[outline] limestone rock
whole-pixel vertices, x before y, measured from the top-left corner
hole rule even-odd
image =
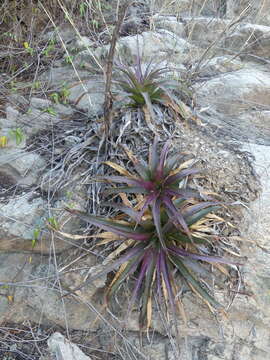
[[[197,104],[201,107],[205,109],[206,116],[201,115],[203,119],[215,125],[223,132],[244,141],[250,141],[266,145],[270,144],[269,135],[269,127],[268,112],[264,110],[269,105],[270,85],[270,77],[269,73],[259,68],[253,67],[246,67],[237,71],[217,76],[201,84],[196,85]],[[261,121],[263,119],[267,120],[265,122]]]
[[[193,61],[199,56],[200,49],[181,38],[171,31],[161,29],[157,32],[147,31],[135,36],[128,36],[120,39],[116,47],[119,58],[126,64],[131,64],[135,62],[137,54],[140,54],[144,62],[149,62],[154,59],[158,59],[159,63],[164,60],[178,64]],[[96,57],[104,61],[107,57],[109,47],[106,45],[95,50]]]
[[[226,15],[230,18],[235,18],[242,14],[245,20],[249,22],[265,25],[270,25],[270,0],[258,0],[254,1],[246,0],[227,0]]]
[[[1,266],[1,274],[0,283],[2,287],[0,301],[0,323],[7,321],[11,323],[21,323],[30,319],[34,322],[49,326],[53,324],[57,324],[63,327],[67,326],[74,329],[81,330],[95,331],[98,325],[95,314],[88,305],[87,302],[83,303],[70,296],[66,298],[60,298],[65,292],[65,288],[61,287],[62,291],[59,290],[59,283],[58,278],[62,275],[48,259],[47,257],[41,257],[36,254],[29,255],[20,253],[14,254],[0,254]],[[88,283],[88,288],[92,288],[92,295],[98,289],[93,285]],[[99,305],[95,304],[95,308],[100,311]]]
[[[97,115],[101,113],[103,108],[104,100],[104,82],[103,77],[97,76],[91,76],[88,80],[76,83],[76,84],[69,86],[69,93],[68,100],[76,106],[79,110],[83,110],[88,112],[88,114],[93,115]]]
[[[152,25],[153,29],[164,29],[172,32],[178,36],[182,38],[186,37],[185,25],[176,18],[178,17],[172,16],[166,16],[156,15],[158,16],[153,16],[152,21]]]
[[[196,16],[200,15],[207,16],[212,16],[221,17],[225,15],[226,11],[226,1],[222,0],[208,0],[204,1],[196,0],[193,1],[185,0],[172,1],[168,0],[158,0],[154,2],[150,2],[150,9],[155,12],[162,14],[178,14],[179,16],[192,15]]]
[[[30,135],[35,135],[38,131],[47,129],[47,128],[53,124],[55,124],[60,121],[60,116],[53,110],[55,109],[47,109],[41,110],[34,108],[30,107],[28,111],[28,112],[21,116],[20,120],[24,125],[24,131],[25,131],[27,135],[32,136]]]
[[[93,44],[94,44],[92,40],[86,36],[79,36],[81,37],[76,37],[76,38],[69,46],[71,50],[77,52],[85,49],[86,48],[93,46]]]
[[[4,200],[1,204],[0,214],[1,218],[0,227],[0,252],[31,252],[45,254],[50,254],[52,250],[52,236],[48,228],[49,219],[54,219],[61,232],[71,234],[68,236],[72,238],[72,234],[78,227],[79,220],[75,218],[71,218],[67,212],[63,211],[61,212],[52,210],[48,211],[46,205],[47,201],[42,198],[38,195],[30,192],[26,192],[20,196],[13,196],[8,201]],[[79,241],[67,239],[62,235],[56,232],[55,236],[54,249],[55,253],[59,253],[76,245]],[[55,203],[56,209],[63,209],[66,204],[66,198]],[[78,203],[74,201],[75,206],[80,209],[83,209],[83,200],[79,198]],[[38,231],[38,237],[33,247],[34,231]],[[75,200],[77,193],[69,201]]]
[[[6,173],[7,175],[12,176],[14,184],[25,185],[30,185],[34,184],[37,180],[42,170],[46,168],[46,163],[44,159],[37,154],[11,148],[5,148],[1,150],[0,159],[0,170],[2,174]]]
[[[47,71],[40,75],[39,80],[47,83],[48,86],[53,87],[58,87],[60,90],[62,86],[76,82],[78,82],[81,80],[87,79],[89,77],[89,73],[88,71],[78,70],[76,74],[71,66],[63,66],[61,67],[52,67]]]
[[[9,105],[7,105],[6,110],[6,117],[8,121],[14,124],[18,120],[19,112],[18,110],[13,107]]]
[[[240,59],[232,57],[233,56],[218,56],[210,59],[205,60],[199,67],[197,71],[198,71],[199,76],[203,76],[214,77],[214,76],[239,70],[245,67],[243,66],[246,66],[242,63]]]
[[[91,358],[83,353],[78,346],[72,343],[61,334],[59,333],[55,333],[50,336],[50,337],[47,342],[50,350],[56,357],[57,360],[91,360]]]
[[[33,108],[41,109],[43,110],[52,106],[53,104],[51,103],[53,102],[48,99],[44,99],[40,98],[32,97],[30,101],[30,107],[35,107]]]
[[[263,64],[263,58],[269,59],[270,55],[270,26],[267,26],[255,24],[240,24],[234,32],[226,37],[225,44],[226,49],[236,51],[243,59],[247,59],[255,61],[261,59]]]
[[[204,17],[201,16],[197,17],[187,17],[183,19],[186,25],[185,28],[187,34],[187,38],[193,41],[203,47],[207,47],[213,43],[217,42],[219,47],[221,47],[222,41],[226,34],[229,30],[230,25],[230,21],[226,19],[222,19],[214,17]]]

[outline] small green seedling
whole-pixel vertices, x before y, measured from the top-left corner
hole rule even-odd
[[[50,225],[54,230],[58,230],[59,228],[59,224],[56,218],[54,217],[49,217],[48,220],[48,222]]]
[[[55,93],[50,94],[50,98],[51,97],[53,102],[57,104],[59,104],[60,100],[59,102],[59,94],[57,92],[53,92]]]
[[[51,55],[51,54],[55,49],[55,40],[53,39],[52,38],[49,42],[48,46],[43,50],[43,55],[47,57]]]
[[[34,248],[39,238],[41,230],[39,229],[41,228],[35,228],[33,232],[32,244],[32,248]]]
[[[28,42],[24,42],[23,45],[26,51],[32,56],[34,55],[34,49],[30,47]]]
[[[67,102],[67,100],[70,94],[70,89],[68,89],[66,85],[63,85],[62,89],[60,91],[60,97],[63,104],[66,104]]]
[[[49,107],[45,109],[44,112],[46,112],[51,115],[54,116],[58,115],[57,114],[55,110],[51,107]]]
[[[10,133],[10,136],[16,140],[16,145],[20,145],[22,142],[25,136],[21,128],[18,128],[10,130],[9,135]]]
[[[74,60],[74,56],[70,55],[67,55],[67,57],[66,55],[64,59],[67,64],[72,64],[73,60]]]
[[[85,2],[81,2],[79,6],[79,10],[80,14],[81,17],[85,16],[87,7],[87,3]]]
[[[39,90],[41,87],[41,82],[39,81],[35,81],[32,86],[32,89],[35,90]]]

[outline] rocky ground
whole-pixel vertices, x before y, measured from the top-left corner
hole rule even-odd
[[[0,357],[5,360],[26,359],[41,360],[72,359],[72,353],[76,352],[76,359],[123,359],[254,360],[267,359],[270,348],[270,272],[268,227],[270,220],[269,186],[270,148],[270,75],[269,66],[270,44],[270,1],[234,1],[230,0],[194,1],[181,0],[177,2],[137,1],[130,11],[117,44],[117,58],[132,63],[139,47],[145,62],[155,59],[173,68],[171,76],[178,80],[181,87],[189,89],[188,105],[197,121],[176,121],[171,119],[161,125],[160,138],[172,137],[174,149],[196,158],[208,172],[203,186],[235,204],[234,214],[228,215],[235,228],[230,231],[232,254],[246,258],[231,290],[229,286],[214,295],[226,306],[226,314],[214,317],[198,299],[188,292],[182,297],[188,321],[179,323],[180,335],[178,340],[158,312],[153,314],[153,325],[149,334],[145,335],[141,345],[136,313],[123,329],[121,315],[104,311],[101,293],[107,279],[101,279],[82,289],[79,296],[61,297],[66,289],[81,284],[105,256],[106,248],[99,253],[87,236],[91,229],[83,227],[63,209],[67,206],[102,214],[100,203],[101,185],[93,182],[93,176],[106,170],[100,162],[105,159],[100,148],[104,97],[104,78],[102,70],[108,54],[109,46],[105,32],[103,44],[89,36],[79,36],[70,24],[43,33],[44,41],[54,40],[60,48],[64,45],[65,51],[51,60],[43,69],[35,72],[32,80],[19,79],[10,87],[4,85],[9,82],[9,73],[2,74],[0,125],[0,141],[7,140],[0,148]],[[143,157],[154,135],[137,119],[132,121],[117,107],[113,127],[114,141],[108,155],[122,163],[124,154],[119,144],[125,143]],[[114,5],[105,11],[115,13]],[[38,84],[38,89],[33,89],[33,83]],[[67,54],[73,58],[67,62]],[[75,344],[83,345],[75,350]]]

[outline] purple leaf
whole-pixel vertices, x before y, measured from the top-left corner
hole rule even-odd
[[[139,221],[140,221],[143,215],[147,208],[152,202],[156,200],[159,194],[158,192],[154,192],[154,193],[149,194],[146,198],[145,202],[142,208],[139,213]]]
[[[219,257],[203,255],[192,253],[174,246],[171,246],[167,249],[171,252],[178,255],[190,258],[195,260],[199,260],[209,262],[219,263],[235,265],[241,265],[238,263],[236,263],[226,259]]]
[[[65,208],[67,209],[64,209],[72,214],[76,215],[85,221],[90,223],[93,225],[97,226],[106,231],[109,231],[121,236],[139,241],[144,241],[149,239],[152,235],[150,234],[144,233],[140,233],[137,228],[137,231],[133,230],[130,226],[125,226],[125,225],[114,222],[111,220],[98,217],[79,211],[79,210]]]
[[[136,299],[141,286],[143,280],[145,276],[147,270],[151,262],[151,257],[149,257],[149,249],[145,254],[143,259],[139,275],[138,279],[136,281],[135,286],[133,290],[131,299],[129,303],[128,310],[127,319],[129,315],[129,314]]]
[[[169,150],[170,140],[167,140],[161,152],[160,159],[159,163],[157,167],[155,176],[157,180],[159,180],[163,178],[164,172],[164,166],[166,158],[167,155]]]
[[[166,245],[165,243],[161,225],[160,212],[161,203],[161,199],[157,197],[154,201],[152,209],[152,213],[154,222],[156,229],[156,231],[163,249],[166,251]]]
[[[105,275],[114,270],[120,266],[124,263],[134,258],[135,257],[139,256],[144,253],[144,246],[141,245],[143,244],[139,244],[139,245],[133,248],[126,252],[126,254],[121,256],[118,260],[116,260],[112,263],[109,265],[107,267],[106,265],[104,270],[92,276],[91,277],[92,282],[93,281],[97,279],[101,276]]]
[[[125,205],[113,203],[108,202],[104,202],[103,204],[104,206],[108,206],[118,210],[121,211],[126,214],[132,219],[138,223],[140,222],[141,218],[140,213],[134,210],[130,207]]]
[[[113,294],[124,280],[129,276],[134,273],[137,269],[144,255],[144,251],[135,256],[132,256],[128,262],[128,263],[123,272],[122,271],[120,275],[118,278],[111,287],[108,293],[109,296],[113,295]]]
[[[158,137],[156,136],[155,136],[153,144],[150,146],[149,153],[149,166],[151,170],[151,174],[154,175],[157,167],[158,166],[159,158],[157,150],[158,141]]]
[[[164,195],[174,196],[178,198],[180,197],[185,199],[196,198],[201,199],[201,195],[196,191],[187,189],[166,189],[164,193]]]
[[[128,187],[121,187],[111,188],[107,189],[103,192],[105,196],[112,194],[119,194],[125,192],[123,193],[134,194],[143,194],[148,192],[149,191],[144,188],[140,187],[135,187],[132,186]]]
[[[158,254],[157,265],[156,273],[157,279],[157,292],[159,299],[160,302],[161,300],[161,294],[162,296],[161,291],[161,252],[160,250]]]
[[[192,205],[187,207],[187,209],[183,209],[183,214],[185,218],[186,218],[197,213],[199,211],[205,208],[216,205],[220,205],[221,203],[222,202],[213,201],[205,201],[207,202],[202,202],[198,204]]]
[[[182,214],[178,210],[175,206],[170,198],[166,196],[165,195],[162,199],[166,207],[172,214],[174,218],[175,219],[171,219],[172,221],[177,220],[177,223],[182,226],[182,227],[189,237],[190,235],[190,231],[186,222]]]
[[[175,314],[175,307],[174,296],[169,274],[168,267],[166,260],[165,255],[163,251],[161,251],[160,256],[160,266],[162,275],[168,292],[169,300],[171,304],[172,308]]]
[[[173,156],[166,160],[166,164],[165,169],[166,169],[166,173],[169,174],[169,172],[173,169],[176,164],[180,162],[181,159],[182,161],[183,155],[181,154],[182,155],[176,154],[174,155]]]
[[[201,285],[197,279],[193,276],[189,270],[183,263],[179,258],[180,257],[171,256],[170,258],[171,260],[178,269],[182,275],[188,283],[190,285],[198,292],[202,298],[208,302],[216,308],[220,308],[221,306]]]
[[[166,180],[165,183],[165,185],[168,185],[176,183],[178,180],[178,182],[183,178],[187,176],[196,174],[197,173],[201,172],[201,170],[195,169],[185,169],[174,175],[169,176]]]

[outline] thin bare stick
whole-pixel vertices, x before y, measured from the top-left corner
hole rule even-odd
[[[105,91],[104,110],[104,118],[105,136],[108,137],[110,127],[112,120],[112,111],[113,103],[111,91],[112,75],[113,62],[114,58],[116,43],[117,39],[118,39],[121,26],[125,17],[126,11],[130,4],[127,0],[120,8],[119,6],[118,17],[113,33],[107,61],[105,78],[106,77]]]

